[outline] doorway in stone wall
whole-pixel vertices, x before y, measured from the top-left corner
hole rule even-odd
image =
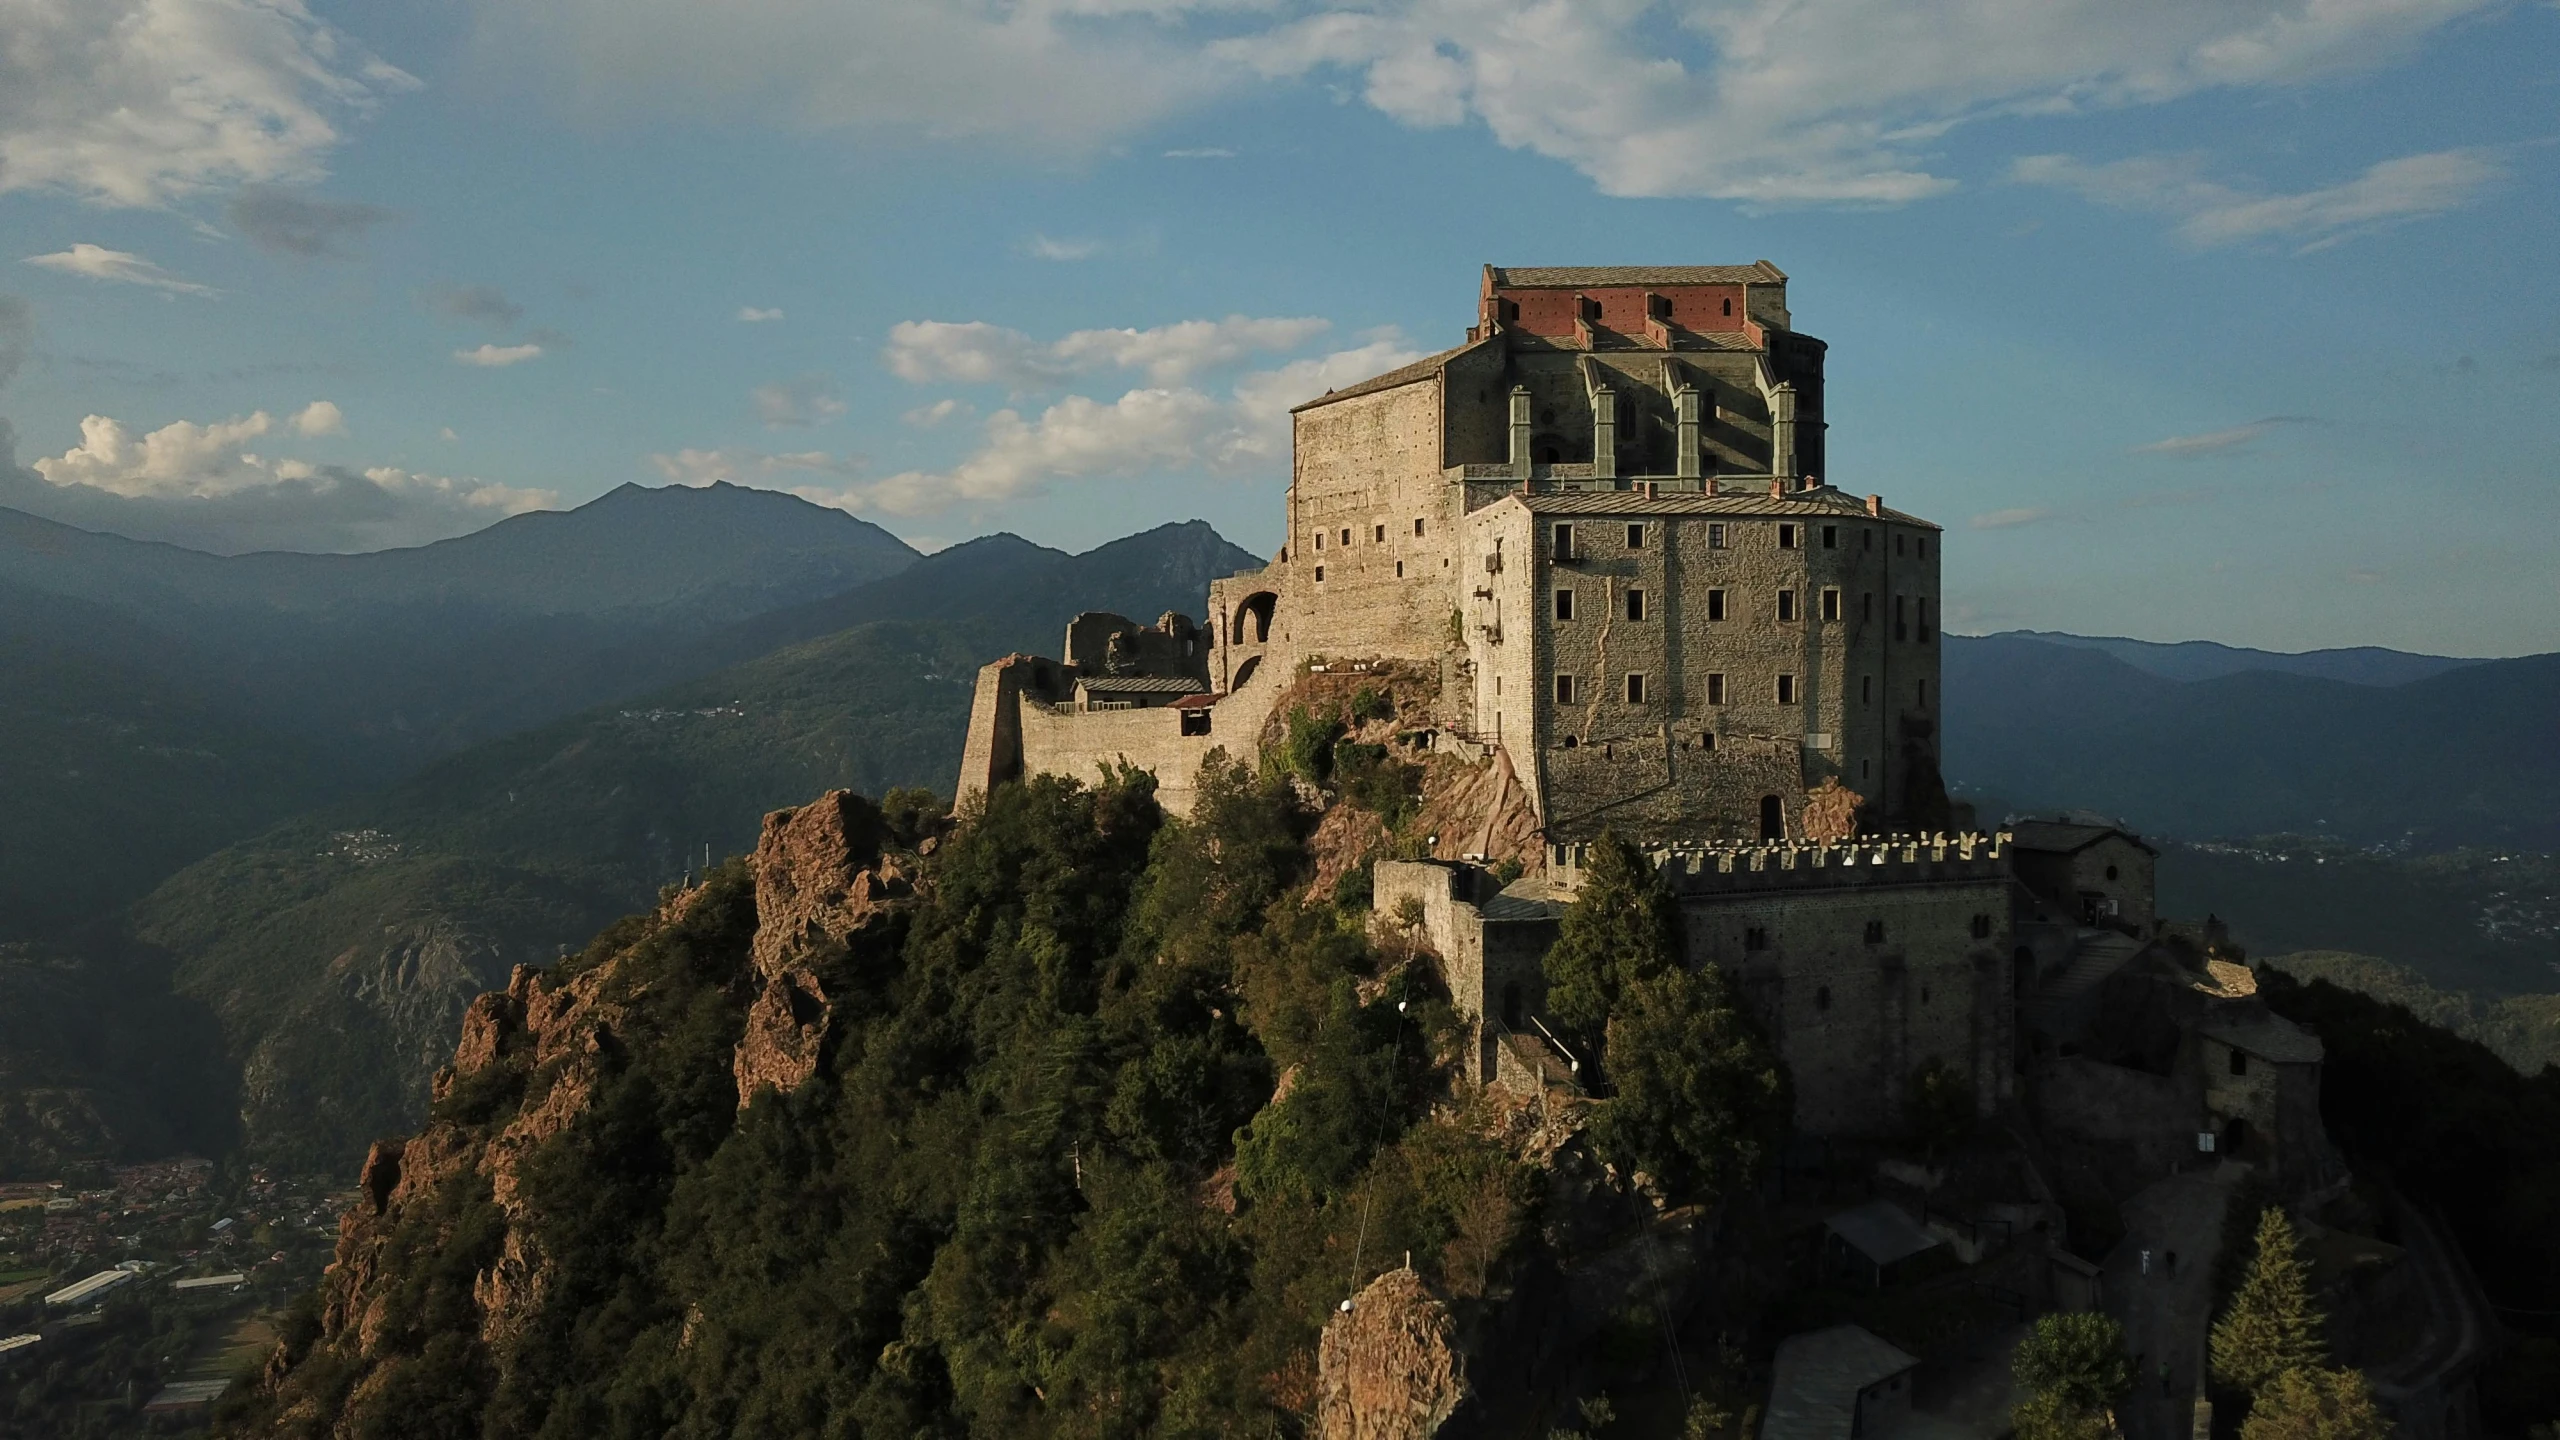
[[[1784,838],[1784,821],[1783,804],[1779,796],[1772,794],[1763,797],[1760,803],[1759,835],[1762,840],[1779,840]]]
[[[1514,982],[1505,985],[1502,990],[1501,1009],[1503,1024],[1509,1029],[1517,1031],[1523,1023],[1523,1006],[1520,986]]]

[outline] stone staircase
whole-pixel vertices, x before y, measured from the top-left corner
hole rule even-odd
[[[2038,1028],[2052,1034],[2069,1028],[2083,1006],[2099,985],[2116,973],[2144,948],[2143,942],[2114,930],[2089,929],[2078,932],[2069,960],[2060,974],[2041,984],[2021,1011]]]

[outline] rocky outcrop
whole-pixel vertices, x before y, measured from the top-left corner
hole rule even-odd
[[[341,1219],[337,1253],[324,1287],[320,1343],[361,1366],[382,1351],[398,1305],[402,1245],[419,1245],[413,1217],[448,1227],[475,1204],[505,1227],[468,1287],[484,1345],[512,1345],[546,1301],[556,1272],[528,1218],[527,1173],[535,1157],[589,1112],[622,1062],[645,984],[627,973],[633,956],[665,932],[684,925],[715,886],[673,891],[619,951],[576,967],[515,966],[504,989],[479,994],[464,1007],[450,1062],[430,1080],[433,1115],[412,1138],[375,1143],[360,1172],[358,1200]],[[812,1074],[849,980],[851,947],[905,905],[914,885],[897,861],[881,856],[887,830],[877,810],[858,796],[836,791],[809,805],[770,815],[750,865],[757,925],[728,990],[748,1012],[733,1058],[741,1107],[767,1086],[788,1091]],[[280,1355],[269,1374],[278,1383],[300,1357]]]
[[[856,936],[885,922],[898,900],[911,893],[911,882],[898,864],[879,855],[887,831],[878,811],[858,795],[838,789],[809,805],[768,815],[753,863],[759,923],[752,956],[763,986],[750,1008],[733,1063],[739,1104],[744,1109],[763,1088],[787,1094],[815,1072],[827,1038],[842,979],[829,979]]]
[[[1317,1431],[1326,1440],[1419,1440],[1436,1435],[1469,1392],[1464,1362],[1449,1309],[1414,1269],[1407,1268],[1383,1273],[1331,1319],[1321,1337],[1318,1361]]]

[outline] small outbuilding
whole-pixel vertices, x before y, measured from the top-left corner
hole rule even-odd
[[[1823,1270],[1826,1279],[1864,1289],[1879,1289],[1903,1276],[1929,1252],[1943,1247],[1942,1238],[1926,1229],[1892,1201],[1879,1199],[1829,1217],[1825,1222]]]
[[[1916,1358],[1858,1325],[1848,1324],[1789,1337],[1778,1345],[1774,1359],[1771,1396],[1760,1440],[1877,1440],[1910,1419]]]

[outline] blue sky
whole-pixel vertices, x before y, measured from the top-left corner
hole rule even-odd
[[[2022,1],[1640,0],[1055,0],[962,4],[899,0],[410,0],[24,0],[0,13],[0,416],[14,434],[0,504],[203,548],[358,549],[425,541],[616,487],[731,479],[838,504],[929,547],[1003,528],[1070,549],[1194,515],[1260,552],[1277,545],[1289,403],[1460,339],[1483,264],[1776,262],[1800,327],[1830,342],[1831,480],[1944,522],[1950,622],[2302,648],[2360,643],[2479,655],[2560,649],[2560,187],[2560,6],[2459,0]]]

